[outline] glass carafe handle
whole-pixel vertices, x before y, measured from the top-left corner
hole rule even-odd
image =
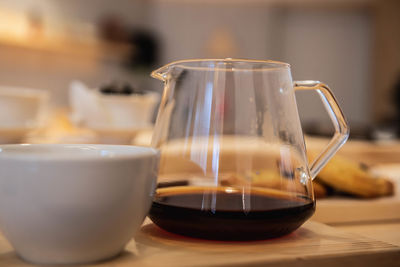
[[[318,81],[294,81],[294,90],[316,90],[318,93],[334,125],[335,130],[335,134],[328,144],[320,154],[313,161],[310,166],[310,175],[313,180],[319,172],[325,165],[328,161],[336,152],[346,141],[349,135],[349,128],[345,118],[342,111],[339,106],[333,94],[327,85],[323,84]]]

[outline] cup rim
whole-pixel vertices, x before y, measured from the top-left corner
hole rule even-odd
[[[0,145],[0,160],[26,161],[35,162],[70,162],[105,161],[109,161],[128,160],[158,156],[159,154],[159,150],[151,147],[124,145],[113,145],[91,144],[8,144],[4,145]]]
[[[100,100],[104,102],[119,102],[117,103],[126,102],[135,102],[142,103],[143,101],[152,102],[150,103],[157,102],[159,99],[159,93],[155,92],[148,91],[141,95],[136,94],[128,95],[107,94],[103,94],[98,91],[94,91],[94,92],[98,98]]]

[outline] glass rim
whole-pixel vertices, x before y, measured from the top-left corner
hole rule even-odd
[[[174,61],[163,66],[155,70],[150,75],[155,78],[163,79],[166,72],[168,70],[172,67],[179,67],[183,69],[198,70],[228,71],[264,71],[288,69],[290,69],[290,64],[284,62],[271,60],[261,60],[245,59],[227,58],[224,59],[190,59],[180,60]],[[236,66],[231,69],[219,68],[218,65],[219,64],[236,64]],[[206,66],[199,65],[202,63],[217,64],[211,69]],[[263,64],[266,66],[257,66],[257,68],[252,68],[249,66],[259,64]],[[237,67],[243,64],[248,66],[242,67]]]

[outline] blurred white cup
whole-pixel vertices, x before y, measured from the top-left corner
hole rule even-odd
[[[75,81],[71,83],[70,92],[70,102],[72,110],[72,119],[75,123],[82,124],[90,128],[115,129],[137,129],[150,128],[152,124],[152,117],[160,97],[158,93],[148,92],[142,95],[137,94],[127,95],[117,95],[103,94],[99,91],[87,88],[82,82]]]

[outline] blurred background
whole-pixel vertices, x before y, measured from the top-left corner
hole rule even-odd
[[[222,58],[271,59],[291,63],[294,80],[316,79],[327,83],[334,92],[350,123],[353,137],[369,138],[373,135],[392,136],[400,127],[400,0],[242,0],[84,0],[0,0],[0,84],[44,89],[50,92],[52,105],[58,107],[68,107],[68,89],[72,80],[79,80],[93,88],[118,80],[129,82],[132,86],[145,90],[161,92],[164,85],[148,76],[151,70],[174,60],[193,58]],[[302,121],[308,133],[325,134],[330,131],[331,124],[317,97],[309,93],[297,95]]]

